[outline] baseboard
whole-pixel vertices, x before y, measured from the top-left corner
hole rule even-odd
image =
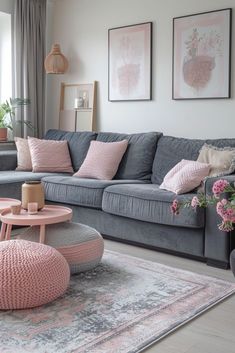
[[[218,268],[228,270],[226,269],[230,269],[230,265],[229,262],[223,261],[212,259],[207,259],[207,265],[209,266]]]

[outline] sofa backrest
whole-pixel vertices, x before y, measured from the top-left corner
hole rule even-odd
[[[94,132],[68,132],[60,130],[52,129],[48,130],[44,138],[50,140],[67,140],[68,142],[71,158],[74,171],[76,171],[79,169],[85,158],[90,145],[91,141],[96,139],[97,134]]]
[[[210,144],[217,147],[221,148],[229,146],[230,147],[235,147],[235,139],[209,139],[205,140],[193,139],[180,138],[169,136],[162,136],[158,142],[157,148],[153,164],[152,183],[161,184],[166,174],[179,162],[183,159],[193,160],[197,160],[200,150],[204,143]]]
[[[110,142],[119,141],[124,139],[128,139],[128,146],[127,150],[124,155],[118,169],[115,179],[131,179],[146,180],[150,180],[152,171],[152,166],[156,150],[157,142],[162,134],[158,132],[154,132],[131,134],[112,133],[106,132],[100,132],[97,136],[98,141],[106,142]]]

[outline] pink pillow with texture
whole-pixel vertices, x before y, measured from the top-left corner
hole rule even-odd
[[[17,166],[16,170],[25,171],[32,171],[32,164],[30,152],[28,142],[28,140],[23,138],[17,137],[15,137],[14,140],[16,145],[17,151]]]
[[[182,194],[191,191],[197,187],[205,177],[209,175],[210,169],[210,165],[205,163],[201,163],[196,161],[185,160],[181,160],[178,164],[173,167],[165,176],[163,182],[160,186],[161,189],[165,189],[173,192],[177,194]]]
[[[70,157],[67,141],[42,140],[35,138],[28,137],[28,141],[31,158],[32,160],[33,172],[58,172],[73,173],[73,170]]]
[[[127,148],[128,144],[128,140],[123,140],[118,142],[109,142],[91,141],[89,149],[86,157],[78,172],[75,173],[74,176],[82,178],[91,178],[105,180],[111,180],[115,175],[122,158]]]

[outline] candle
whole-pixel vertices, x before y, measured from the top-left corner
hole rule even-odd
[[[38,203],[36,202],[29,202],[28,205],[28,213],[32,215],[33,214],[37,214],[38,210]]]
[[[79,98],[75,98],[74,107],[76,110],[79,106]]]

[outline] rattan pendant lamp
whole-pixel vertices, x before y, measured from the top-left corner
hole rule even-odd
[[[50,53],[46,56],[44,64],[45,68],[47,74],[63,74],[67,71],[68,67],[68,61],[66,57],[61,53],[60,46],[59,44],[53,44]]]

